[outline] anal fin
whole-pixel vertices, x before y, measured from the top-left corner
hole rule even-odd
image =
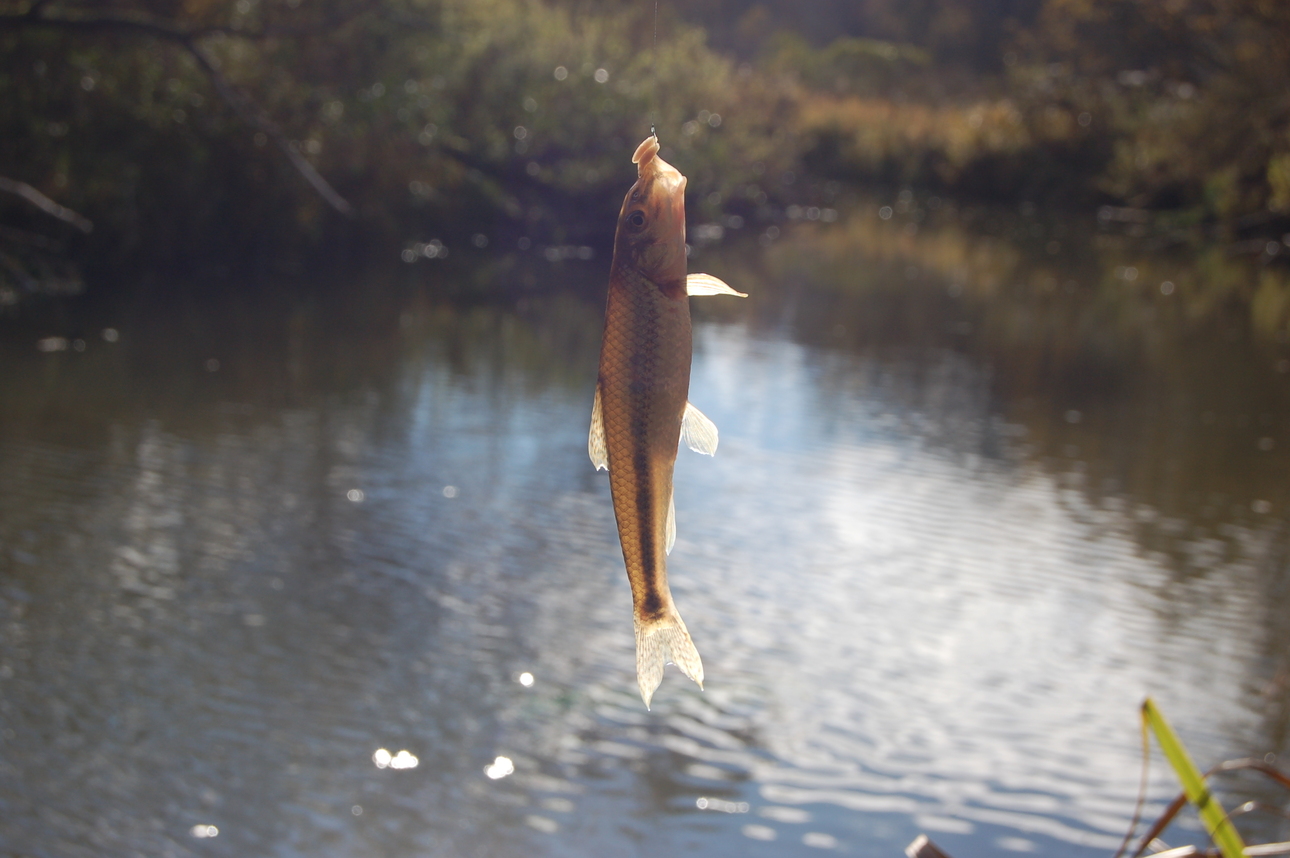
[[[594,397],[591,421],[588,440],[588,451],[590,459],[597,470],[608,470],[608,460],[606,436],[603,419],[600,387],[597,383]]]

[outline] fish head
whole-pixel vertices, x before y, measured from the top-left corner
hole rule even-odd
[[[632,159],[638,167],[638,179],[626,196],[619,216],[615,244],[615,259],[634,266],[651,281],[660,285],[685,281],[686,274],[684,191],[688,180],[678,170],[658,156],[659,145],[656,137],[651,135],[640,144]]]

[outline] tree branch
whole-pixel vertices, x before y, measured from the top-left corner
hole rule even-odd
[[[205,72],[218,93],[244,120],[271,138],[296,169],[325,200],[337,211],[347,216],[354,216],[353,207],[339,195],[309,161],[294,148],[276,123],[248,97],[237,90],[216,67],[200,46],[190,40],[182,43]]]
[[[292,165],[319,195],[338,212],[353,217],[354,209],[292,145],[278,125],[247,95],[236,88],[220,71],[198,42],[205,37],[220,34],[249,38],[268,38],[272,32],[249,33],[230,27],[211,27],[184,29],[155,19],[133,16],[49,17],[42,14],[41,10],[48,0],[36,0],[23,15],[0,15],[0,30],[33,27],[45,27],[72,32],[91,33],[109,31],[119,31],[154,37],[177,44],[193,57],[216,91],[243,120],[273,140]],[[374,8],[374,3],[361,3],[336,18],[340,24]]]
[[[21,197],[48,214],[70,224],[85,233],[91,232],[93,228],[93,223],[74,211],[55,202],[27,183],[17,181],[0,176],[0,191],[5,191]]]
[[[0,15],[0,29],[17,29],[42,27],[74,32],[100,32],[112,30],[131,32],[174,41],[211,35],[219,32],[238,33],[232,28],[215,27],[187,30],[153,19],[139,16],[112,15],[89,17],[50,17],[39,12],[45,3],[34,3],[26,13]]]
[[[341,26],[379,7],[381,0],[370,0],[350,4],[342,11],[317,21],[264,26],[257,29],[247,29],[230,25],[210,25],[187,28],[148,15],[108,14],[47,16],[41,11],[52,0],[35,0],[24,14],[0,14],[0,29],[15,29],[31,26],[44,26],[66,30],[87,32],[111,30],[127,30],[171,40],[198,39],[219,35],[253,41],[273,38],[306,35]]]

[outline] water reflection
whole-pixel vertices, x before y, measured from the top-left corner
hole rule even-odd
[[[1284,750],[1287,726],[1285,475],[1290,411],[1274,345],[1224,311],[1197,319],[1099,293],[1048,288],[1024,251],[875,218],[780,236],[760,260],[710,249],[702,266],[752,294],[748,304],[700,307],[692,397],[723,431],[715,460],[679,459],[673,588],[712,671],[707,692],[666,682],[651,714],[634,693],[630,605],[605,484],[586,461],[585,434],[599,332],[599,301],[554,292],[507,309],[453,306],[402,284],[246,308],[237,298],[95,309],[83,329],[120,332],[81,351],[38,352],[38,338],[77,332],[10,329],[0,414],[0,844],[19,853],[56,841],[95,853],[221,854],[895,854],[921,830],[959,857],[1011,851],[1087,856],[1115,848],[1137,788],[1137,702],[1155,693],[1201,761]],[[1156,767],[1154,804],[1172,796],[1170,779]]]

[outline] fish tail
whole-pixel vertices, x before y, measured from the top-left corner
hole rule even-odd
[[[661,683],[666,664],[672,662],[689,678],[697,683],[702,690],[704,676],[702,662],[685,625],[674,606],[666,617],[643,622],[638,616],[635,623],[638,684],[644,703],[649,708],[653,693]]]

